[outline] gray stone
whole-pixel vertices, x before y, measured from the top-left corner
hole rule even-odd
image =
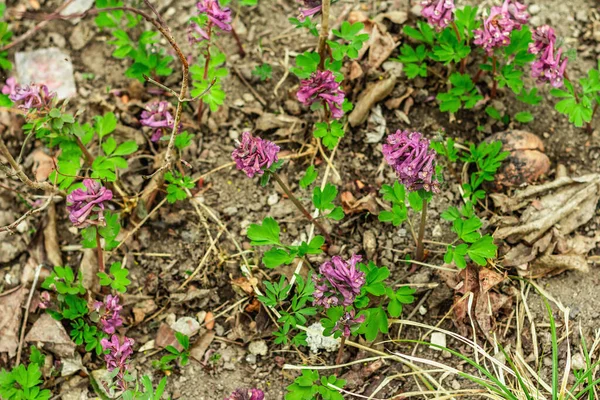
[[[183,317],[178,319],[175,323],[170,326],[175,331],[183,334],[190,337],[196,334],[200,329],[200,325],[197,319],[192,317]]]

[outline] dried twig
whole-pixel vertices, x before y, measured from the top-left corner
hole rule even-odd
[[[41,270],[43,264],[39,264],[36,269],[34,277],[28,298],[25,308],[25,314],[21,329],[16,359],[16,365],[20,365],[20,361],[23,343],[26,327],[28,319],[29,311],[33,295],[35,291]]]

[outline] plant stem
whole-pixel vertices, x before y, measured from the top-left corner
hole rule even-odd
[[[240,39],[234,27],[232,26],[231,25],[232,30],[231,31],[234,38],[236,42],[238,47],[238,51],[241,58],[244,58],[246,55],[246,53],[244,49]]]
[[[210,64],[211,56],[210,49],[211,45],[212,29],[212,25],[213,24],[209,23],[207,29],[207,36],[208,34],[206,53],[205,60],[205,64],[203,76],[203,80],[207,81],[208,77],[208,72]],[[202,98],[199,102],[198,113],[198,125],[201,125],[202,116],[204,103]]]
[[[346,336],[342,335],[339,348],[336,359],[335,364],[338,365],[341,363],[342,358],[346,340]]]
[[[591,121],[593,121],[595,115],[598,109],[599,105],[599,103],[596,103],[593,110],[590,122],[587,123],[586,128],[588,134],[592,134],[593,132],[593,127],[592,129]]]
[[[321,29],[319,39],[318,49],[318,53],[320,57],[319,68],[322,71],[324,68],[325,60],[327,49],[327,41],[329,34],[329,20],[330,8],[331,0],[322,0],[322,7],[321,11],[322,15]]]
[[[312,216],[306,209],[298,199],[294,196],[289,187],[288,187],[277,173],[273,173],[272,175],[275,180],[288,197],[309,221],[311,223],[315,225],[325,236],[328,242],[332,242],[330,236],[326,229],[315,219]]]
[[[97,227],[96,230],[96,236],[97,254],[98,262],[99,272],[104,272],[105,270],[104,260],[103,255],[103,251],[101,243],[101,238]]]
[[[490,96],[493,100],[496,96],[497,86],[497,80],[495,79],[497,70],[497,60],[495,54],[492,58],[492,75],[493,83],[492,87],[491,96]]]
[[[424,243],[423,239],[424,239],[425,228],[427,217],[427,200],[423,198],[423,202],[421,214],[421,218],[418,236],[417,245],[417,252],[416,257],[417,261],[423,261],[424,257]]]

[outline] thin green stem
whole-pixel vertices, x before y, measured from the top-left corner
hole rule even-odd
[[[427,200],[423,199],[420,224],[417,242],[417,250],[416,257],[417,261],[423,261],[424,257],[424,238],[425,228],[427,217]]]
[[[319,38],[318,51],[320,58],[319,66],[319,70],[323,70],[324,68],[327,51],[327,41],[329,34],[329,20],[331,0],[323,0],[321,10],[322,16],[321,29]]]
[[[491,94],[490,98],[495,99],[497,90],[497,82],[496,78],[497,66],[497,60],[495,55],[493,56],[492,57],[492,79],[493,81]]]
[[[205,60],[205,64],[203,78],[206,81],[208,78],[208,72],[210,65],[211,56],[210,49],[211,45],[212,29],[212,25],[210,22],[207,27],[207,36],[208,34],[206,53]],[[198,112],[198,125],[201,125],[202,115],[204,103],[203,99],[200,99],[199,103]]]
[[[97,254],[98,262],[99,272],[104,272],[105,270],[104,258],[103,253],[103,249],[101,243],[101,238],[97,228],[96,229],[96,242]]]
[[[325,236],[328,242],[332,242],[331,241],[330,235],[321,223],[315,219],[311,215],[297,198],[291,191],[290,189],[281,178],[277,173],[273,173],[272,176],[284,192],[304,216],[308,219],[310,223],[314,224]]]

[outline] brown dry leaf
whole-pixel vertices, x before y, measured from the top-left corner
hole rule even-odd
[[[373,193],[370,193],[358,200],[354,196],[351,192],[347,191],[341,194],[341,199],[342,207],[346,215],[355,214],[365,212],[375,215],[379,215],[379,208],[377,204],[376,199]]]
[[[10,358],[14,357],[16,353],[18,345],[18,335],[22,311],[22,306],[25,296],[28,292],[28,288],[22,287],[17,290],[9,294],[0,297],[0,353],[7,352]]]
[[[352,61],[351,65],[350,66],[350,70],[349,79],[351,80],[355,80],[363,76],[363,70],[359,63],[356,61]]]
[[[53,353],[60,357],[72,357],[74,353],[76,346],[71,339],[61,323],[53,318],[49,314],[45,313],[40,316],[40,317],[33,325],[24,340],[27,342],[41,343]]]
[[[33,168],[33,172],[35,176],[36,181],[41,182],[46,181],[51,172],[54,170],[54,159],[41,150],[39,149],[33,152],[31,156],[34,163]]]
[[[377,82],[368,87],[363,93],[357,102],[354,109],[349,116],[348,120],[352,127],[355,127],[363,123],[367,120],[370,111],[375,104],[384,99],[392,92],[396,84],[397,77],[392,75],[388,78]]]
[[[456,291],[454,299],[454,322],[460,334],[464,336],[471,335],[471,316],[488,340],[492,340],[492,333],[495,326],[498,312],[512,303],[512,297],[491,290],[507,278],[506,276],[489,269],[476,266],[470,264],[465,269],[454,275],[459,277],[459,281],[450,274],[442,275],[448,285]],[[470,302],[473,308],[469,311]]]
[[[377,69],[387,60],[397,45],[391,35],[387,32],[382,32],[379,27],[379,25],[375,25],[370,36],[369,45],[368,65],[372,69]]]
[[[183,347],[180,345],[175,336],[175,332],[167,323],[162,323],[160,326],[155,339],[155,345],[161,348],[165,348],[169,345],[175,347],[179,351],[183,350]]]
[[[276,134],[280,136],[288,136],[293,133],[304,131],[306,127],[306,122],[299,118],[283,114],[278,115],[269,113],[264,113],[255,121],[255,130],[262,131],[277,129]]]
[[[261,303],[255,298],[253,298],[251,302],[245,307],[245,311],[248,312],[254,312],[259,311],[261,307]]]
[[[214,339],[215,335],[216,335],[214,331],[207,331],[202,334],[198,340],[194,343],[190,350],[190,356],[197,361],[203,363],[203,358],[210,345]]]
[[[156,304],[153,299],[149,299],[139,302],[133,307],[132,311],[134,315],[134,320],[136,324],[140,323],[144,320],[146,316],[152,314],[158,308]]]
[[[234,290],[237,286],[237,288],[241,288],[244,293],[248,295],[252,295],[254,293],[254,289],[253,289],[258,283],[258,279],[254,278],[238,277],[240,278],[233,279],[230,283],[234,286]]]
[[[44,245],[47,258],[51,265],[63,265],[61,253],[57,234],[56,217],[56,208],[54,203],[50,202],[47,209],[47,223],[43,230],[44,236]]]

